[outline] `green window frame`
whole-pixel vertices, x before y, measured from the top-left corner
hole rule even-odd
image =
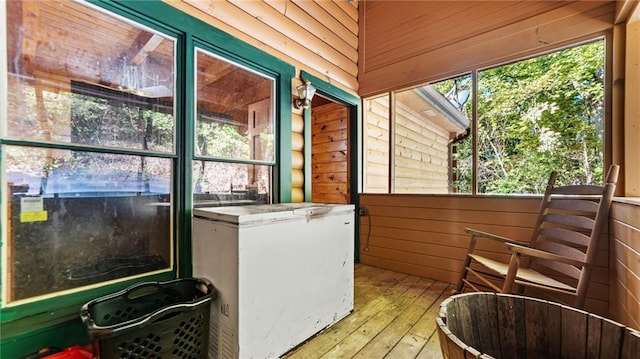
[[[221,57],[240,64],[274,79],[275,99],[274,111],[276,122],[275,164],[273,168],[273,202],[289,202],[291,198],[291,82],[296,69],[291,65],[160,1],[121,1],[89,0],[90,4],[177,39],[176,53],[175,120],[175,153],[161,156],[174,159],[174,182],[172,186],[175,208],[173,213],[174,263],[173,271],[95,287],[46,299],[18,305],[0,308],[2,332],[0,357],[21,357],[42,347],[54,345],[60,347],[76,344],[85,344],[88,339],[79,318],[80,306],[90,300],[125,288],[135,282],[146,281],[158,281],[191,276],[191,220],[193,204],[192,195],[192,164],[194,157],[194,139],[195,92],[190,83],[194,78],[195,70],[193,66],[196,45],[206,46],[207,50]],[[67,148],[64,144],[35,143],[12,139],[0,138],[0,145],[33,145],[45,148]],[[118,154],[130,154],[125,150],[117,150]],[[1,9],[0,16],[6,16],[5,9]]]

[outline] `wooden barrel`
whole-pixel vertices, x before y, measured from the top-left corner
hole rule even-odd
[[[470,358],[615,358],[635,359],[640,357],[640,332],[605,318],[580,310],[556,303],[523,296],[488,293],[468,293],[452,296],[441,303],[439,318],[436,319],[441,350],[445,359]]]

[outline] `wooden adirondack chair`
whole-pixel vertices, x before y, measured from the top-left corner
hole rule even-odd
[[[553,171],[548,182],[530,243],[518,241],[469,228],[465,229],[472,236],[456,291],[460,293],[467,287],[475,291],[485,291],[490,290],[501,293],[522,293],[525,287],[534,287],[547,293],[564,293],[575,297],[573,303],[565,303],[583,309],[591,272],[597,251],[598,241],[608,222],[608,215],[619,172],[619,165],[612,165],[609,169],[604,186],[578,185],[554,187],[557,174]],[[486,239],[503,242],[511,253],[510,263],[504,263],[473,253],[478,239]]]

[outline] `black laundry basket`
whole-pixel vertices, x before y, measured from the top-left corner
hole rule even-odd
[[[207,358],[211,302],[217,298],[217,290],[208,280],[199,278],[187,278],[163,282],[147,282],[134,285],[122,291],[92,300],[83,306],[80,315],[94,344],[94,354],[97,359],[133,358],[196,359]]]

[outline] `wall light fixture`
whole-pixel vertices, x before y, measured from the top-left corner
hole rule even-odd
[[[308,108],[311,103],[311,101],[316,92],[316,88],[311,85],[310,81],[305,81],[305,83],[296,87],[296,90],[298,94],[298,98],[294,99],[294,107],[297,109],[304,109]]]

